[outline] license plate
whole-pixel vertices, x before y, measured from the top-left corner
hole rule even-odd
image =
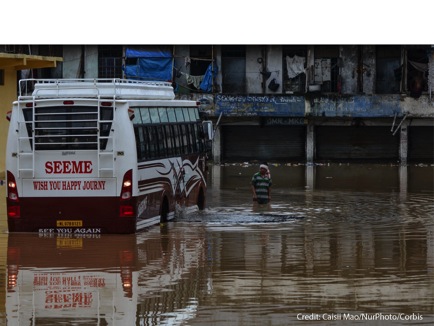
[[[82,220],[57,220],[56,222],[56,226],[59,227],[82,227],[83,225],[83,224]]]
[[[60,248],[81,249],[83,246],[83,239],[79,238],[78,239],[70,238],[57,238],[56,241],[56,247],[59,248]]]

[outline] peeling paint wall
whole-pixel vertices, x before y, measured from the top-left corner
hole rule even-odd
[[[421,96],[420,98],[416,99],[409,97],[402,98],[400,103],[400,107],[403,113],[404,114],[408,114],[415,117],[429,117],[434,118],[434,103],[430,100],[428,96]]]
[[[376,61],[375,56],[375,46],[365,45],[363,48],[363,60],[365,72],[363,78],[363,90],[364,94],[369,95],[373,95],[375,92]]]
[[[342,85],[342,94],[357,94],[357,78],[356,74],[357,66],[357,46],[342,46],[340,49],[340,57],[342,60],[342,64],[340,68],[340,74]]]

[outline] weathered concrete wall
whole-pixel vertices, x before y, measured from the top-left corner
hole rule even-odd
[[[69,45],[64,47],[64,54],[63,73],[63,77],[66,78],[79,78],[80,76],[80,68],[81,56],[82,52],[81,45]]]
[[[98,69],[99,65],[98,60],[98,46],[96,45],[86,45],[85,47],[84,62],[84,69],[85,71],[84,78],[95,78],[95,76],[98,76]]]
[[[400,108],[403,114],[407,114],[411,116],[420,117],[429,117],[434,118],[434,103],[429,99],[429,95],[423,95],[417,99],[408,96],[406,97],[401,97]]]
[[[217,66],[219,67],[217,77],[216,75],[215,82],[216,88],[215,92],[221,92],[222,88],[222,72],[221,65],[222,67],[221,56],[221,46],[215,46],[214,49],[214,57],[216,61]]]
[[[246,81],[247,93],[252,94],[262,94],[262,88],[263,76],[261,73],[263,64],[257,61],[260,57],[264,60],[262,52],[262,47],[258,45],[259,46],[246,46]]]
[[[376,61],[375,52],[375,46],[365,45],[363,48],[363,61],[364,65],[363,86],[363,90],[364,94],[369,95],[373,95],[375,92]]]
[[[400,95],[378,95],[370,96],[356,95],[354,96],[336,97],[328,96],[330,97],[323,96],[313,99],[311,105],[311,110],[310,115],[320,117],[361,117],[365,118],[372,117],[394,117],[396,115],[401,116],[402,114],[400,107]]]
[[[342,64],[340,68],[340,74],[342,85],[342,94],[357,94],[357,77],[356,73],[357,67],[357,46],[340,46],[340,56],[342,60]]]
[[[398,94],[372,95],[348,95],[344,96],[330,95],[295,96],[291,95],[236,95],[238,96],[219,94],[215,94],[215,110],[213,113],[216,117],[222,113],[226,116],[240,116],[238,117],[255,116],[321,117],[340,118],[387,118],[402,117],[407,114],[409,117],[430,118],[434,118],[434,103],[430,101],[428,95],[422,95],[418,100],[410,97],[404,97]]]

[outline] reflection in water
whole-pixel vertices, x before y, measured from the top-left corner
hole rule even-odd
[[[273,187],[271,207],[254,207],[249,186],[250,179],[257,167],[234,166],[210,168],[207,209],[162,226],[153,227],[137,235],[104,235],[97,237],[49,237],[36,234],[4,234],[6,259],[3,264],[7,273],[4,297],[6,310],[1,312],[8,325],[276,325],[300,324],[338,325],[355,323],[352,319],[370,319],[369,325],[431,325],[434,321],[434,238],[433,167],[407,167],[367,165],[359,166],[272,166]]]

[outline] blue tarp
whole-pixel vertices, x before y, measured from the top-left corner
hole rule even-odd
[[[157,46],[151,49],[140,49],[126,48],[126,55],[127,63],[124,70],[126,77],[130,79],[149,80],[172,81],[173,77],[172,75],[173,71],[173,58],[170,49]],[[211,92],[212,88],[213,80],[216,76],[218,72],[218,68],[215,63],[211,63],[208,67],[199,88],[205,92]]]
[[[213,79],[215,78],[218,72],[218,68],[216,64],[211,63],[208,67],[206,71],[203,79],[200,85],[200,89],[206,92],[211,92],[212,90]]]
[[[171,58],[172,56],[171,52],[168,50],[157,48],[150,50],[135,49],[127,48],[126,51],[126,57],[129,58]]]
[[[128,63],[124,69],[126,77],[132,79],[148,80],[171,81],[172,79],[172,55],[169,51],[161,49],[141,50],[126,48],[126,59],[136,59],[134,64]]]

